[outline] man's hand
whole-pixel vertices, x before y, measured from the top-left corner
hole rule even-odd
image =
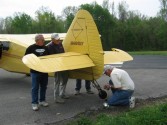
[[[104,89],[109,90],[111,87],[111,85],[107,84],[105,86],[104,84]]]

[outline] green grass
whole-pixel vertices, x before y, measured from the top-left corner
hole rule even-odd
[[[145,108],[138,110],[131,110],[120,115],[114,116],[105,114],[101,114],[99,115],[94,119],[93,119],[86,117],[82,117],[78,120],[67,124],[68,125],[167,125],[167,103],[163,104],[162,104],[146,107]]]
[[[162,55],[167,56],[167,51],[136,51],[132,52],[127,52],[131,55]]]

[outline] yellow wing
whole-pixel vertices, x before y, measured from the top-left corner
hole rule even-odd
[[[105,51],[104,54],[104,64],[110,64],[118,62],[130,61],[133,60],[133,57],[126,52],[122,50],[114,48],[113,47],[112,51]]]
[[[24,56],[22,60],[25,65],[32,69],[36,70],[40,72],[46,72],[46,73],[50,72],[54,72],[67,70],[71,70],[81,68],[90,67],[94,66],[93,62],[92,61],[87,55],[83,55],[78,53],[70,52],[67,53],[57,54],[45,56],[37,57],[37,56],[33,54],[29,54],[25,56]]]

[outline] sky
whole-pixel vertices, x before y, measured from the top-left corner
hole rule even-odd
[[[103,0],[0,0],[0,16],[1,18],[5,18],[8,16],[14,16],[12,15],[16,12],[23,12],[33,17],[35,16],[35,11],[39,9],[42,6],[47,7],[56,15],[61,15],[63,9],[68,6],[74,6],[78,7],[79,5],[88,3],[89,4],[95,1],[100,5],[102,5]],[[159,0],[124,0],[129,5],[128,11],[129,10],[137,10],[142,14],[147,16],[152,17],[156,16],[160,9],[160,4]],[[119,2],[124,1],[122,0],[113,0],[109,0],[111,4],[114,1],[115,5],[115,9],[117,9],[117,6]]]

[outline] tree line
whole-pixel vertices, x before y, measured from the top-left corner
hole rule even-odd
[[[88,4],[83,4],[77,7],[75,6],[69,6],[63,9],[61,16],[56,16],[49,8],[41,6],[35,13],[35,18],[33,18],[29,15],[25,13],[18,12],[11,16],[4,18],[0,18],[0,34],[22,34],[45,33],[51,33],[55,32],[60,33],[66,33],[76,13],[80,9],[84,9],[90,12],[94,19],[98,29],[101,36],[102,44],[104,50],[109,50],[112,48],[118,48],[127,51],[153,50],[167,50],[167,0],[160,0],[161,6],[159,12],[157,12],[157,16],[153,17],[148,17],[142,14],[138,11],[132,11],[128,10],[128,4],[124,1],[119,3],[116,10],[114,3],[110,3],[109,0],[104,0],[101,6],[95,2]]]

